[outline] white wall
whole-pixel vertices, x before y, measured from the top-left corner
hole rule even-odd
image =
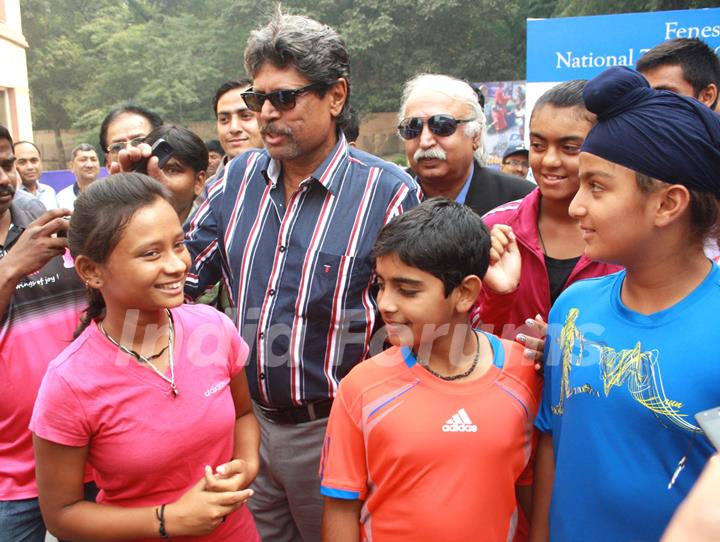
[[[20,10],[19,0],[0,0],[4,5],[5,21],[0,23],[0,87],[8,90],[6,103],[0,106],[6,110],[6,116],[11,120],[8,127],[15,139],[23,139],[32,140],[32,125],[26,57],[26,49],[28,45],[22,33]]]

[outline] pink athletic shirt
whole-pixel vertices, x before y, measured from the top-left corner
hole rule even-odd
[[[94,470],[96,483],[101,490],[97,502],[128,507],[154,506],[175,501],[202,477],[205,465],[215,466],[232,460],[235,411],[229,385],[231,378],[242,370],[249,350],[227,317],[214,309],[203,305],[185,305],[171,310],[175,328],[174,361],[178,397],[174,397],[167,382],[113,345],[93,323],[78,339],[51,363],[40,389],[30,427],[35,434],[47,440],[69,446],[89,446],[88,461]],[[172,537],[176,540],[217,541],[224,540],[259,541],[252,517],[246,506],[233,513],[212,534],[201,537]]]
[[[39,387],[50,361],[60,354],[72,341],[73,332],[79,322],[80,314],[87,304],[84,286],[77,276],[68,253],[67,259],[59,256],[53,258],[37,272],[23,278],[17,286],[6,314],[0,318],[0,501],[10,501],[37,497],[32,439],[28,426]]]

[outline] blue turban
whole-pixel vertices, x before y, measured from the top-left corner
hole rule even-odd
[[[585,85],[584,100],[587,109],[597,115],[598,123],[590,130],[581,150],[667,183],[684,185],[688,188],[713,193],[720,197],[720,116],[696,100],[667,91],[654,90],[640,73],[626,67],[617,66],[606,70]]]

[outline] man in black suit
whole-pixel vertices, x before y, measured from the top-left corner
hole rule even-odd
[[[484,159],[485,119],[476,94],[470,85],[458,79],[443,75],[425,74],[414,77],[405,84],[400,115],[399,133],[404,140],[406,152],[412,173],[421,187],[425,198],[440,196],[450,198],[467,205],[480,215],[506,202],[522,198],[536,186],[532,183],[483,166]]]

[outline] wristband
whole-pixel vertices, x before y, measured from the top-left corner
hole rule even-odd
[[[159,522],[159,527],[158,531],[160,535],[163,539],[170,540],[170,538],[166,530],[164,521],[165,503],[158,509],[157,507],[155,510],[156,516]]]

